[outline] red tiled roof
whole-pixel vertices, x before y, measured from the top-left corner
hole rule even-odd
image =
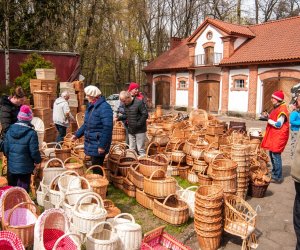
[[[229,35],[236,35],[249,37],[253,37],[255,36],[250,29],[246,26],[228,23],[225,22],[220,20],[216,19],[207,18],[193,33],[188,39],[188,41],[190,41],[198,34],[200,30],[206,26],[208,24],[212,24],[210,25],[214,26],[223,31]]]
[[[223,59],[221,62],[222,65],[233,64],[252,63],[275,62],[294,60],[300,60],[300,16],[295,17],[269,22],[257,25],[249,26],[249,29],[255,34],[255,38],[251,39],[237,49],[231,57],[227,59]]]
[[[174,69],[185,69],[189,67],[189,55],[187,43],[187,39],[183,40],[182,40],[180,44],[174,48],[165,52],[148,64],[143,70],[144,71],[158,71]]]

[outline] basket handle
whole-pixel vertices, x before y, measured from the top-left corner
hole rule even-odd
[[[48,168],[49,163],[53,161],[55,161],[55,160],[60,162],[62,166],[62,168],[64,168],[64,164],[61,159],[57,158],[52,158],[50,159],[46,162],[46,163],[44,167],[44,169]]]
[[[116,121],[114,125],[116,127],[123,127],[123,125],[121,121]]]
[[[146,155],[149,156],[149,151],[152,145],[158,146],[157,147],[159,152],[160,150],[160,145],[156,142],[153,142],[149,143],[149,144],[146,151]]]
[[[90,231],[87,235],[87,237],[91,237],[95,230],[97,228],[102,225],[108,225],[110,226],[110,230],[115,233],[116,233],[116,229],[114,227],[110,222],[106,221],[102,221],[102,222],[97,223]]]
[[[182,194],[182,196],[189,190],[197,188],[195,189],[198,189],[198,186],[189,186],[191,187],[187,187],[186,190],[185,188]]]
[[[68,170],[60,174],[62,176],[68,175],[72,175],[79,176],[79,175],[76,171],[70,170]]]
[[[119,149],[123,151],[125,150],[128,145],[129,148],[128,144],[124,143],[119,143],[117,144],[112,147],[111,148],[109,152],[109,154],[113,154],[113,153],[115,149]]]
[[[103,176],[102,174],[103,178],[106,178],[106,175],[103,167],[99,165],[94,165],[90,167],[86,170],[85,174],[86,172],[86,174],[93,169],[97,168],[102,170]]]
[[[64,161],[64,164],[68,163],[71,159],[75,160],[77,164],[78,163],[82,163],[82,162],[78,157],[72,156],[68,158]]]
[[[168,161],[169,163],[169,160],[165,154],[161,153],[159,154],[157,154],[156,157],[163,157],[167,163]],[[153,160],[158,161],[156,159]]]
[[[78,243],[80,243],[77,245],[81,245],[81,240],[79,235],[75,233],[67,233],[63,235],[57,239],[54,245],[52,250],[57,250],[58,245],[62,239],[64,239],[66,237],[70,236],[74,236],[78,239]]]
[[[24,205],[29,206],[29,205],[33,206],[36,210],[36,213],[38,216],[39,212],[37,205],[36,205],[32,202],[22,202],[16,205],[10,210],[8,214],[7,221],[8,225],[10,225],[10,220],[13,213],[17,208]]]
[[[173,196],[178,199],[178,196],[175,194],[169,194],[165,199],[163,203],[164,206],[165,204],[169,198]]]
[[[88,188],[86,189],[90,190],[91,188],[89,181],[85,178],[81,176],[77,176],[77,178],[75,178],[71,179],[69,183],[68,184],[66,194],[69,190],[70,192],[70,187],[72,182],[74,182],[74,180],[80,179],[81,182],[82,180],[86,182]]]
[[[217,144],[217,145],[218,146],[218,143],[219,142],[213,142],[208,146],[207,150],[210,150],[214,144]],[[217,147],[217,149],[219,148]]]
[[[101,196],[94,192],[91,191],[86,193],[81,196],[80,197],[75,204],[73,208],[75,210],[80,206],[82,205],[82,201],[86,199],[87,198],[91,197],[95,199],[97,202],[99,207],[101,205],[100,209],[101,208],[105,209],[104,208],[103,198],[102,200]]]
[[[154,136],[157,135],[163,135],[164,132],[163,129],[157,129],[154,134]]]
[[[126,149],[125,151],[125,155],[126,157],[127,153],[132,153],[136,160],[138,160],[138,156],[135,150],[131,149]]]
[[[49,189],[53,188],[51,187],[55,188],[58,184],[58,180],[62,175],[63,174],[59,174],[55,176],[51,181],[49,185]],[[55,184],[56,179],[57,181]]]
[[[215,161],[218,156],[222,156],[223,154],[224,153],[220,153],[216,154],[213,158],[211,162],[212,163]]]
[[[127,213],[122,213],[114,217],[113,222],[113,226],[116,222],[117,217],[118,218],[125,217],[129,218],[131,221],[129,222],[135,223],[135,219],[134,218],[131,214]]]
[[[159,172],[163,172],[165,177],[166,172],[164,170],[160,169],[155,169],[157,170],[153,171],[150,177],[150,180],[152,180],[154,174],[159,171]]]

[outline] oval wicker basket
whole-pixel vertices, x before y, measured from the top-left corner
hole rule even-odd
[[[147,196],[148,195],[144,193],[144,191],[137,189],[136,190],[136,200],[139,204],[148,209],[152,210],[153,208],[154,198]]]
[[[176,194],[169,194],[162,203],[155,199],[154,201],[153,210],[153,214],[160,218],[161,219],[173,225],[180,225],[184,223],[188,220],[189,216],[189,209],[187,203],[180,199],[179,200]]]
[[[144,192],[149,195],[159,198],[164,198],[168,196],[170,194],[174,194],[176,191],[176,185],[177,181],[172,177],[166,177],[159,179],[154,179],[155,173],[157,172],[161,172],[165,177],[165,171],[158,169],[153,172],[149,178],[144,178]]]
[[[167,171],[168,161],[168,160],[165,156],[161,155],[161,157],[165,157],[165,162],[158,161],[154,159],[147,157],[140,157],[138,161],[139,163],[139,170],[144,176],[149,177],[150,177],[155,170],[156,172],[154,176],[152,177],[159,178],[164,177],[164,172]],[[163,170],[163,173],[162,171],[156,171],[157,170]]]
[[[64,162],[64,165],[66,169],[75,171],[80,175],[78,176],[83,176],[84,174],[83,162],[77,157],[73,157],[75,156],[67,158]],[[71,161],[72,159],[72,163]]]
[[[212,162],[212,175],[217,176],[223,176],[221,177],[231,176],[237,173],[237,163],[229,159],[228,159],[222,158],[224,159],[217,159]]]
[[[104,168],[99,165],[93,165],[87,169],[85,175],[83,176],[87,179],[91,186],[93,191],[94,192],[100,195],[102,199],[105,199],[109,182],[106,177],[105,171]],[[90,173],[88,172],[94,169],[101,169],[103,175],[92,173]],[[86,188],[84,185],[83,188]]]
[[[49,185],[53,179],[53,178],[67,170],[64,166],[64,164],[60,159],[56,158],[53,158],[46,162],[44,169],[43,170],[44,185]]]
[[[144,185],[144,177],[139,171],[139,164],[132,164],[129,170],[128,175],[129,180],[138,188],[141,189],[143,189]]]
[[[112,136],[112,141],[120,141],[122,142],[126,140],[126,131],[125,129],[122,121],[119,121],[115,122],[115,123],[113,127]]]

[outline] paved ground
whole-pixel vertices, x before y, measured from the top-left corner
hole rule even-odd
[[[290,157],[290,148],[289,143],[282,155],[283,163],[284,182],[281,184],[275,184],[271,183],[269,186],[265,197],[261,199],[248,197],[247,200],[252,207],[255,208],[259,205],[262,211],[258,211],[257,224],[257,231],[259,235],[258,241],[259,245],[257,249],[262,250],[275,250],[279,249],[288,250],[294,250],[296,242],[295,233],[294,233],[292,216],[294,197],[295,196],[294,183],[290,175],[290,166],[291,162]],[[229,250],[236,250],[241,249],[242,241],[237,237],[224,233],[222,244],[220,249]],[[232,120],[237,121],[246,121],[247,129],[251,127],[262,127],[264,130],[267,122],[254,120],[245,120],[240,118],[220,117],[221,120],[228,121]],[[193,236],[185,242],[194,250],[199,249],[197,239],[195,233],[191,235]]]

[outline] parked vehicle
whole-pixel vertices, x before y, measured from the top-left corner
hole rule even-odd
[[[107,102],[111,105],[112,109],[114,112],[114,113],[116,112],[118,108],[120,103],[119,98],[119,94],[113,94],[111,95],[106,98]]]

